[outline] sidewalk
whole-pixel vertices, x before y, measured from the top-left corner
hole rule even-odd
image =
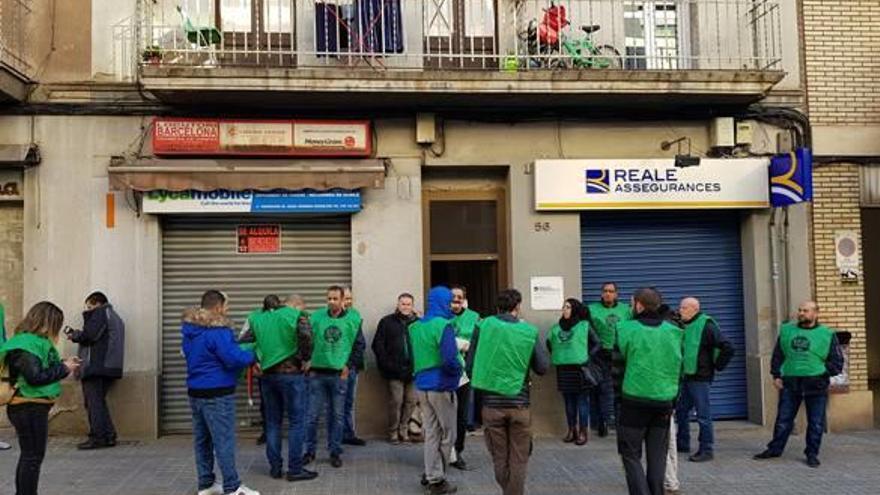
[[[681,458],[682,493],[703,495],[722,494],[864,495],[880,493],[880,431],[827,435],[823,444],[820,469],[810,469],[802,463],[803,436],[793,436],[785,457],[772,461],[754,462],[750,456],[761,451],[769,435],[757,427],[722,423],[718,428],[715,462],[695,465]],[[52,438],[43,468],[40,494],[164,495],[195,494],[195,475],[189,437],[170,437],[147,443],[125,442],[116,448],[89,452],[76,452],[74,438]],[[321,472],[318,480],[302,483],[290,483],[269,478],[263,450],[249,437],[239,442],[239,471],[246,484],[267,494],[337,495],[385,494],[421,494],[419,476],[422,471],[421,444],[394,447],[382,441],[371,441],[367,447],[347,447],[343,458],[345,465],[340,469],[330,468],[325,451],[320,450],[317,463],[309,466]],[[586,447],[575,447],[550,438],[538,440],[529,468],[528,492],[533,495],[586,494],[626,494],[626,485],[612,435],[605,439],[592,438]],[[498,494],[482,436],[469,436],[465,456],[472,470],[464,473],[451,469],[450,478],[462,494]],[[0,453],[0,495],[11,495],[14,491],[14,468],[18,453],[16,449]],[[0,439],[15,443],[11,430],[0,430]]]

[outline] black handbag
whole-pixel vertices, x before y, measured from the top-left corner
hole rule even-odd
[[[599,365],[594,360],[590,360],[585,364],[581,366],[581,372],[584,382],[591,388],[599,385],[602,375],[602,371]]]

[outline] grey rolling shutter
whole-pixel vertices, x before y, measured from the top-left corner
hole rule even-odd
[[[191,430],[191,418],[185,381],[187,368],[181,350],[180,317],[185,308],[198,305],[202,292],[212,288],[226,292],[230,299],[230,316],[240,330],[248,313],[261,305],[264,296],[274,293],[283,298],[294,293],[302,295],[310,309],[324,306],[327,286],[334,284],[349,284],[351,279],[351,238],[349,216],[317,217],[167,217],[163,219],[162,272],[162,372],[160,382],[160,428],[163,433],[187,432]],[[263,224],[280,224],[282,229],[281,252],[277,254],[237,254],[236,227],[241,224]],[[246,427],[259,418],[259,408],[248,409],[246,391],[242,382],[238,390],[237,418],[240,426]]]
[[[747,403],[742,269],[739,214],[735,212],[708,212],[689,211],[658,213],[626,212],[583,214],[581,222],[583,296],[586,301],[599,300],[601,283],[611,281],[618,283],[621,300],[628,300],[636,288],[653,286],[660,290],[666,303],[676,310],[682,297],[693,296],[700,299],[703,311],[715,318],[724,334],[736,348],[736,355],[724,371],[717,374],[711,390],[712,412],[715,419],[737,419],[747,417]]]

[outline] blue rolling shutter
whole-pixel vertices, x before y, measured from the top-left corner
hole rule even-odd
[[[747,417],[747,403],[740,225],[739,215],[735,212],[687,212],[644,213],[640,212],[584,213],[581,219],[582,278],[585,301],[598,300],[602,282],[613,281],[618,284],[622,299],[628,299],[635,289],[644,286],[653,286],[660,290],[666,303],[675,308],[683,297],[694,296],[700,299],[703,311],[713,316],[736,349],[736,355],[728,367],[716,377],[711,393],[713,414],[716,419],[737,419]]]

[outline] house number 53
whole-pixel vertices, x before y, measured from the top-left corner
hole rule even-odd
[[[549,232],[552,230],[550,222],[535,222],[534,224],[534,228],[535,232]]]

